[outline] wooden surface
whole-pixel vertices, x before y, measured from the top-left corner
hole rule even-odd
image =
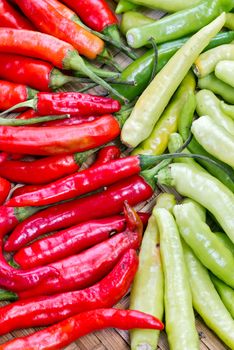
[[[130,350],[130,345],[129,333],[125,331],[114,329],[109,329],[96,332],[81,338],[64,349],[65,350]],[[211,330],[207,328],[199,316],[196,316],[196,324],[200,339],[200,350],[226,350],[228,349],[216,336]],[[18,330],[6,335],[0,337],[0,344],[1,344],[15,337],[20,337],[25,336],[41,328],[33,328],[35,329]],[[159,192],[158,189],[151,200],[141,204],[136,209],[149,212],[155,202],[155,198]],[[131,61],[130,59],[116,51],[113,51],[116,61],[123,67],[127,66]],[[166,333],[162,332],[160,336],[158,347],[159,350],[169,350]],[[121,308],[128,308],[129,302],[129,293],[115,307]],[[159,18],[164,13],[157,11],[147,11],[141,11],[155,18]],[[72,90],[72,86],[67,85],[66,90]],[[0,307],[7,303],[1,302]],[[93,90],[98,92],[99,90]],[[27,350],[26,348],[21,350]]]

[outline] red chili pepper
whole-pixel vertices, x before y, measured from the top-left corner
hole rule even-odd
[[[133,175],[139,174],[141,171],[158,163],[158,158],[153,156],[143,155],[139,155],[135,156],[131,156],[111,161],[105,164],[97,165],[74,174],[65,177],[49,184],[36,191],[24,194],[18,197],[14,197],[7,202],[6,205],[14,207],[27,206],[43,206],[74,198],[96,190],[105,186],[107,186]]]
[[[34,191],[39,189],[43,187],[43,185],[25,185],[23,186],[22,186],[15,188],[11,195],[11,198],[13,198],[20,195]]]
[[[40,283],[37,287],[24,291],[18,293],[19,297],[24,299],[40,295],[47,295],[80,289],[93,285],[111,271],[114,266],[125,252],[130,249],[138,249],[141,243],[143,228],[142,222],[137,214],[129,205],[125,204],[125,208],[127,227],[125,231],[114,236],[86,250],[81,253],[50,264],[47,266],[56,269],[60,273],[59,277],[54,277],[49,279],[45,282]]]
[[[112,94],[117,96],[124,101],[127,102],[127,100],[106,82],[95,74],[85,63],[73,46],[68,43],[58,39],[50,35],[33,31],[12,29],[10,28],[0,28],[0,53],[10,53],[33,57],[47,61],[51,63],[58,68],[73,70],[78,71],[106,89]]]
[[[9,194],[11,189],[11,183],[3,178],[0,177],[0,205],[2,205],[5,201]]]
[[[101,39],[89,32],[78,24],[69,19],[65,17],[45,0],[14,0],[15,2],[29,19],[30,19],[39,30],[43,32],[54,36],[64,41],[69,43],[81,54],[85,56],[90,59],[95,59],[97,55],[101,54],[104,48],[104,43]]]
[[[10,108],[19,103],[25,102],[26,100],[31,99],[35,96],[36,92],[36,90],[34,90],[22,84],[17,84],[10,82],[2,80],[0,80],[0,110],[6,110]]]
[[[0,313],[0,336],[19,328],[43,326],[49,325],[62,320],[66,318],[82,312],[98,308],[111,307],[117,303],[127,292],[132,282],[138,266],[138,258],[135,250],[130,249],[121,258],[111,272],[100,281],[94,285],[83,290],[63,293],[47,297],[33,297],[32,299],[19,301],[1,308]],[[17,298],[17,294],[14,296]]]
[[[14,153],[16,149],[20,154],[43,155],[47,156],[54,155],[69,154],[77,152],[82,152],[99,147],[115,139],[119,135],[121,130],[120,125],[116,118],[110,115],[105,115],[91,122],[87,122],[79,125],[56,127],[47,127],[37,128],[28,126],[20,127],[0,126],[0,150],[10,153]]]
[[[79,78],[75,78],[71,76],[65,75],[48,62],[43,61],[28,57],[25,57],[17,55],[4,54],[0,54],[0,77],[8,81],[11,81],[15,83],[27,85],[31,87],[40,91],[50,91],[58,88],[69,82],[78,82],[81,80]]]
[[[62,349],[77,339],[91,332],[107,328],[113,327],[127,330],[135,328],[152,329],[163,330],[164,327],[162,322],[153,316],[138,311],[130,310],[108,309],[99,309],[82,313],[67,319],[48,328],[34,333],[34,334],[12,340],[0,346],[0,350],[38,350],[38,344],[40,344],[40,350],[57,350]]]
[[[35,30],[35,27],[12,6],[5,0],[0,0],[0,27],[7,27],[19,29]]]
[[[6,242],[5,247],[5,251],[14,251],[18,250],[34,239],[46,233],[69,227],[88,220],[106,217],[120,213],[122,210],[124,201],[127,199],[130,205],[135,205],[150,198],[153,193],[153,182],[150,186],[145,179],[140,176],[134,176],[111,186],[105,191],[82,198],[65,203],[59,204],[42,211],[39,213],[34,215],[17,226]]]
[[[0,176],[5,178],[12,182],[19,183],[34,184],[45,184],[65,176],[73,173],[79,170],[80,165],[87,160],[87,159],[95,150],[85,152],[77,153],[70,155],[64,155],[47,157],[43,158],[33,161],[9,161],[7,160],[0,164]]]
[[[15,254],[14,259],[16,263],[24,269],[31,267],[35,267],[45,265],[59,260],[95,245],[122,231],[126,228],[126,221],[124,216],[115,216],[103,219],[87,221],[87,222],[79,224],[68,229],[60,231],[59,232],[48,237],[43,238],[20,250]],[[148,220],[148,214],[142,213],[138,213],[144,226]]]
[[[121,153],[120,149],[116,146],[112,145],[102,148],[98,153],[97,158],[92,166],[97,166],[108,163],[109,162],[112,160],[117,159],[119,158]]]

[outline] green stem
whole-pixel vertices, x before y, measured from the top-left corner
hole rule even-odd
[[[16,293],[9,291],[1,289],[0,290],[0,300],[3,301],[14,301],[18,299],[18,297]]]
[[[31,125],[55,120],[59,120],[63,119],[70,118],[70,115],[68,114],[64,114],[66,115],[57,115],[51,116],[37,117],[29,119],[12,119],[0,118],[0,126],[4,126],[2,125],[9,126],[20,126]]]
[[[2,116],[10,112],[15,111],[15,109],[22,108],[26,107],[35,109],[36,101],[37,103],[37,98],[33,98],[33,99],[22,102],[17,104],[6,110],[1,113],[0,112],[0,116]]]
[[[120,73],[107,70],[102,69],[104,68],[99,68],[93,65],[88,61],[84,59],[83,59],[85,63],[86,66],[94,73],[100,77],[105,78],[118,78],[122,75]],[[81,73],[83,72],[78,71],[73,73],[75,74],[74,75],[78,77],[86,75]]]

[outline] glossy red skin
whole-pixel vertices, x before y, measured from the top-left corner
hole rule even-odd
[[[42,188],[45,185],[26,185],[18,187],[15,189],[14,190],[11,195],[11,198],[13,198],[17,196],[19,196],[23,194],[31,192]]]
[[[126,215],[127,227],[125,231],[114,236],[88,249],[77,255],[74,255],[54,263],[49,264],[48,267],[54,268],[61,273],[59,277],[49,278],[45,283],[43,282],[35,288],[20,292],[19,297],[24,299],[40,295],[48,295],[85,288],[95,283],[109,273],[124,253],[130,249],[137,249],[140,247],[143,230],[143,226],[139,217],[133,209],[128,206]]]
[[[18,183],[33,184],[42,185],[76,172],[79,168],[79,165],[76,161],[74,155],[61,155],[59,156],[54,156],[42,158],[37,160],[28,162],[24,161],[17,161],[7,160],[2,163],[0,167],[0,176],[5,178],[12,182]]]
[[[11,5],[5,0],[0,0],[0,27],[7,27],[11,28],[20,29],[35,30],[35,27],[24,17]]]
[[[112,11],[109,6],[105,0],[76,0],[78,1],[70,0],[64,0],[64,4],[65,3],[76,12],[83,22],[90,28],[99,32],[103,31],[106,27],[118,23],[118,19]]]
[[[32,243],[32,244],[21,249],[14,255],[14,259],[18,265],[25,269],[25,268],[41,266],[59,260],[88,248],[105,240],[114,234],[123,231],[126,227],[126,221],[124,216],[118,216],[110,217],[103,219],[88,221],[58,232],[49,237],[45,237]],[[138,213],[144,225],[145,225],[147,217],[142,213]]]
[[[41,116],[46,115],[69,114],[72,116],[78,114],[81,116],[100,115],[117,112],[121,109],[121,105],[119,101],[104,97],[87,94],[76,92],[45,93],[41,92],[37,94],[36,108],[37,115]]]
[[[91,166],[98,166],[109,162],[112,160],[120,158],[121,152],[121,151],[118,147],[114,145],[110,145],[110,146],[103,147],[98,153],[95,163]]]
[[[28,336],[14,339],[0,346],[0,350],[20,350],[25,349],[29,350],[38,349],[38,344],[40,344],[40,350],[58,350],[62,349],[80,337],[92,332],[106,328],[114,327],[127,330],[139,328],[142,329],[155,329],[162,330],[164,327],[163,323],[158,319],[148,314],[133,310],[122,310],[113,308],[111,309],[99,309],[82,313],[67,319],[46,329],[37,332]]]
[[[76,52],[72,45],[69,44],[52,36],[43,33],[26,30],[20,30],[8,28],[0,28],[0,53],[9,53],[22,55],[36,58],[41,59],[47,61],[51,63],[55,66],[59,68],[64,68],[65,59],[73,52]]]
[[[112,115],[106,115],[94,120],[95,121],[72,126],[52,127],[44,127],[40,128],[36,127],[18,127],[0,126],[0,150],[10,153],[14,153],[16,149],[21,154],[26,154],[46,156],[68,154],[86,151],[103,145],[115,139],[119,135],[121,130],[118,122]]]
[[[28,90],[27,86],[22,84],[18,84],[2,80],[0,80],[0,110],[4,111],[5,110],[9,108],[14,106],[15,104],[26,101],[28,98]]]
[[[68,176],[51,183],[38,190],[15,197],[9,200],[6,205],[11,207],[38,206],[43,206],[70,199],[92,192],[100,188],[110,185],[128,177],[137,174],[141,171],[140,160],[138,156],[130,156],[125,158],[115,159],[105,164],[100,164]]]
[[[4,247],[6,251],[16,251],[18,250],[34,239],[46,233],[69,227],[88,220],[96,219],[118,214],[122,211],[124,201],[126,200],[133,206],[150,198],[153,193],[152,187],[141,177],[136,175],[130,178],[123,180],[116,184],[110,186],[107,190],[79,199],[71,201],[67,203],[62,203],[44,210],[19,224],[7,240]]]
[[[11,189],[11,183],[3,178],[0,177],[0,205],[2,205],[5,201],[8,196]]]
[[[104,42],[99,38],[93,34],[89,32],[80,25],[65,17],[45,0],[14,0],[15,2],[29,19],[32,21],[39,31],[49,34],[71,44],[79,53],[90,59],[94,59],[103,51],[104,47]]]
[[[82,312],[98,308],[111,307],[117,303],[128,291],[132,282],[138,266],[138,258],[135,250],[130,249],[126,252],[118,262],[110,273],[99,282],[94,285],[83,290],[63,293],[52,296],[40,297],[42,296],[15,302],[0,309],[0,336],[19,328],[23,328],[41,326],[46,326],[60,321],[66,318]]]
[[[15,83],[28,85],[29,86],[40,91],[51,91],[50,86],[50,78],[52,71],[54,67],[50,63],[32,58],[16,55],[4,54],[0,54],[0,76],[1,78]]]

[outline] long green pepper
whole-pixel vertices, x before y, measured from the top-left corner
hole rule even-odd
[[[234,88],[228,84],[225,83],[221,80],[216,77],[214,73],[212,73],[202,78],[198,79],[198,87],[201,89],[206,89],[210,90],[214,93],[221,96],[226,103],[234,104]]]
[[[222,301],[231,315],[234,320],[234,290],[218,278],[211,273],[210,272],[210,277]]]

